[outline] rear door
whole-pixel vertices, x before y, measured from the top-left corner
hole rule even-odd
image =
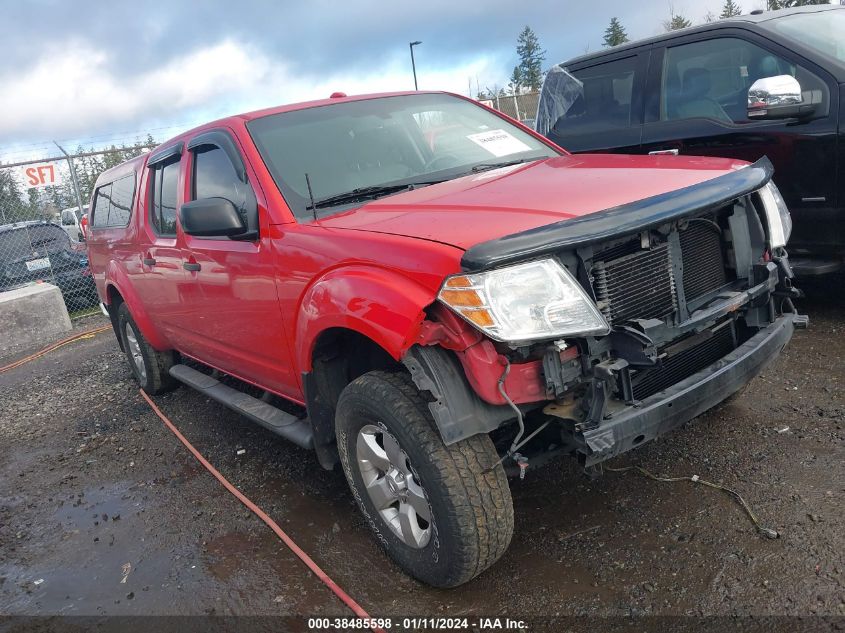
[[[642,151],[647,153],[675,151],[683,155],[730,157],[753,162],[766,155],[776,167],[774,178],[794,216],[795,225],[790,252],[811,245],[815,251],[820,242],[836,243],[840,238],[835,231],[818,231],[818,226],[826,224],[835,203],[836,163],[836,124],[838,107],[837,84],[823,69],[754,33],[740,29],[722,29],[715,35],[711,32],[675,39],[653,51],[648,83]],[[747,117],[747,91],[756,79],[787,74],[798,79],[805,97],[821,100],[813,118],[763,121],[749,121]]]
[[[643,112],[643,90],[648,58],[648,50],[637,52],[628,52],[609,58],[604,57],[599,61],[584,62],[569,69],[552,69],[544,87],[542,99],[548,104],[555,104],[549,109],[547,138],[572,152],[600,152],[633,153],[639,150]]]
[[[151,319],[175,347],[180,348],[191,327],[191,305],[184,300],[192,288],[186,288],[186,278],[182,263],[182,251],[177,242],[177,210],[181,201],[181,168],[183,143],[156,152],[150,159],[141,184],[142,200],[139,206],[144,215],[139,233],[136,256],[139,260],[139,266],[134,274],[134,283],[141,300]],[[98,198],[94,210],[93,225],[97,222]]]

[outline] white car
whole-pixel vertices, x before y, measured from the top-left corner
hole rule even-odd
[[[73,242],[79,242],[84,240],[84,234],[80,222],[80,217],[84,214],[88,214],[88,205],[84,205],[80,213],[79,207],[75,207],[63,209],[60,214],[60,222],[62,227]]]

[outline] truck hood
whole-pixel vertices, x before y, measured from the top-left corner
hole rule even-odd
[[[744,167],[747,163],[730,159],[696,157],[604,155],[561,156],[527,164],[500,168],[389,196],[322,220],[320,224],[326,227],[376,232],[436,241],[465,250],[476,244],[523,231],[586,215],[698,184]]]

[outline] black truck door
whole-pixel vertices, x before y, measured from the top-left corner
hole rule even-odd
[[[836,144],[838,101],[838,87],[832,77],[816,65],[753,33],[739,29],[726,29],[716,37],[710,32],[673,40],[653,51],[647,82],[641,152],[646,153],[673,153],[736,158],[752,162],[767,155],[775,167],[775,180],[793,215],[794,227],[789,254],[818,256],[835,251],[843,238],[842,214],[836,213]],[[747,91],[756,79],[778,75],[791,75],[799,81],[805,98],[819,102],[814,113],[809,117],[749,122],[747,115]]]

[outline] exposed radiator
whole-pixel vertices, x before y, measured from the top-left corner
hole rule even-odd
[[[720,233],[717,227],[706,221],[691,221],[688,228],[679,232],[682,253],[683,271],[682,275],[685,299],[689,300],[694,299],[720,287],[726,283],[725,265],[721,245]]]
[[[664,359],[659,366],[638,371],[632,374],[632,382],[634,399],[641,400],[669,387],[699,371],[731,352],[734,348],[732,323],[728,323],[717,330],[697,344]],[[677,345],[677,341],[672,344]]]
[[[643,250],[608,261],[597,261],[592,269],[593,283],[598,305],[609,323],[620,323],[632,319],[661,318],[677,310],[677,300],[668,244],[664,243],[647,250]]]

